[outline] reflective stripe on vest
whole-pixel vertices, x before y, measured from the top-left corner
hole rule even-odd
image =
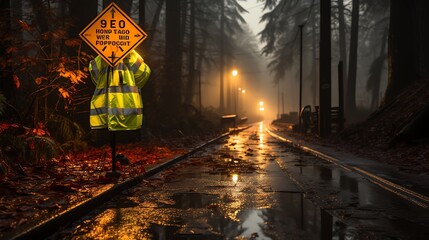
[[[111,93],[139,93],[139,91],[138,87],[134,86],[112,86],[108,88],[108,90],[105,88],[99,89],[95,89],[93,96],[99,95],[103,95],[107,93],[107,91]]]
[[[136,73],[139,69],[142,63],[141,61],[137,61],[129,68],[131,68],[130,70],[134,73]]]
[[[102,107],[102,108],[91,109],[90,111],[90,115],[100,115],[104,114],[115,115],[127,116],[134,115],[138,115],[143,113],[143,109],[141,108],[111,108],[107,109],[106,107]]]

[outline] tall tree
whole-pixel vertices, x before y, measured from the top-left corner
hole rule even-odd
[[[312,76],[313,82],[312,86],[313,94],[313,106],[317,106],[318,104],[319,88],[318,90],[319,85],[318,70],[318,64],[316,60],[318,56],[317,49],[318,51],[317,40],[317,32],[316,19],[317,19],[316,15],[318,15],[314,10],[312,14],[312,19],[311,23],[312,23],[311,29],[312,49]]]
[[[278,1],[266,1],[265,9],[270,10],[261,17],[261,21],[266,23],[265,28],[261,31],[260,36],[261,39],[265,44],[261,52],[266,55],[272,55],[273,59],[269,64],[270,69],[275,73],[275,79],[282,79],[285,75],[286,71],[292,69],[295,59],[299,57],[299,45],[298,36],[299,30],[298,26],[316,18],[310,18],[310,15],[313,11],[313,7],[316,1],[310,0],[301,1],[283,0]],[[308,29],[312,27],[312,25],[304,27]]]
[[[110,0],[103,0],[103,8],[107,7],[111,2],[115,2],[123,11],[129,15],[131,14],[133,0],[122,0],[118,1]],[[92,2],[96,2],[98,1],[94,1]]]
[[[70,2],[68,15],[70,16],[70,26],[67,32],[70,34],[69,37],[71,39],[79,39],[79,33],[97,16],[98,10],[98,5],[97,1],[75,0]],[[87,84],[83,84],[77,87],[81,99],[86,99],[86,104],[77,105],[72,117],[72,118],[78,122],[88,130],[90,129],[88,118],[89,111],[89,107],[88,103],[90,98],[93,93],[93,89],[91,85]],[[83,51],[94,56],[97,54],[86,44],[81,45]],[[69,52],[69,56],[77,55],[75,47],[70,47]],[[83,70],[83,68],[88,66],[81,66]],[[85,81],[87,83],[91,81]],[[85,6],[84,8],[81,6]]]
[[[379,54],[376,59],[372,63],[369,71],[369,75],[366,86],[367,90],[371,92],[372,93],[371,106],[370,106],[372,110],[375,110],[378,106],[380,95],[379,97],[381,79],[383,68],[387,54],[386,53],[386,48],[388,32],[387,28],[382,37],[380,50]]]
[[[139,26],[143,28],[144,30],[146,23],[146,0],[140,0],[139,3],[139,15],[138,13],[139,19],[138,17],[139,22]]]
[[[352,12],[350,44],[349,62],[348,75],[347,87],[346,98],[345,110],[346,116],[351,117],[352,114],[356,113],[356,85],[357,73],[358,51],[359,24],[360,0],[352,0]]]
[[[234,57],[234,49],[237,49],[236,38],[237,34],[243,33],[242,25],[245,21],[241,15],[246,10],[235,0],[227,0],[223,1],[225,7],[221,8],[219,1],[201,0],[193,2],[195,10],[192,10],[192,5],[190,4],[188,10],[188,19],[186,29],[182,32],[186,33],[184,45],[187,51],[184,54],[188,61],[187,62],[188,81],[185,90],[185,103],[192,103],[195,95],[196,83],[196,74],[191,72],[195,67],[195,60],[197,54],[198,56],[196,67],[200,71],[202,66],[210,67],[215,65],[227,67],[226,63],[231,62]],[[223,58],[223,64],[219,63]],[[224,26],[222,31],[222,21]],[[223,77],[223,72],[219,75]],[[221,96],[219,100],[224,100]],[[224,13],[218,14],[223,10]],[[219,72],[222,72],[222,67]]]
[[[392,100],[397,96],[405,89],[416,81],[420,81],[428,78],[428,72],[427,67],[429,63],[427,42],[423,42],[428,40],[429,32],[427,25],[429,19],[427,13],[423,10],[429,7],[428,1],[420,0],[405,1],[397,0],[391,0],[389,36],[388,54],[389,70],[388,84],[385,95],[385,101],[388,102]]]
[[[348,67],[347,62],[347,54],[346,33],[346,28],[345,15],[344,11],[345,9],[344,4],[344,0],[337,0],[338,12],[338,23],[339,41],[340,55],[340,59],[343,63],[343,70],[344,68],[343,75],[343,79],[347,79],[347,71]]]
[[[319,98],[320,108],[318,122],[319,120],[319,134],[322,138],[328,136],[331,132],[331,119],[330,115],[331,105],[331,4],[330,0],[321,0],[320,5],[320,59],[319,63],[320,69],[320,75]]]
[[[162,85],[162,94],[163,98],[161,104],[161,108],[164,115],[169,119],[176,117],[181,106],[182,99],[181,98],[182,81],[181,76],[182,57],[181,28],[181,0],[166,0],[165,39],[165,62],[164,75]]]
[[[153,42],[155,38],[156,33],[158,32],[157,29],[159,22],[162,9],[163,9],[165,0],[158,0],[158,3],[156,8],[155,13],[151,22],[151,24],[148,31],[148,35],[150,36],[147,40],[147,50],[149,51],[151,48],[153,44]]]
[[[196,79],[195,72],[195,18],[195,0],[190,0],[190,24],[189,49],[189,53],[188,60],[189,58],[188,69],[188,77],[185,98],[185,104],[191,105],[190,104],[192,103],[192,99],[194,94],[195,80]]]
[[[6,97],[10,101],[14,96],[16,91],[16,87],[13,80],[12,68],[8,62],[9,57],[8,49],[11,45],[12,32],[11,31],[11,10],[10,1],[5,0],[0,2],[0,20],[1,18],[0,25],[0,55],[2,66],[0,66],[1,73],[0,74],[1,79],[0,86],[0,90]]]

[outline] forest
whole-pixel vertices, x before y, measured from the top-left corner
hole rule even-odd
[[[304,81],[307,91],[304,97],[308,105],[318,105],[320,14],[321,2],[314,0],[258,0],[263,12],[260,20],[264,27],[256,36],[252,35],[243,17],[247,11],[238,0],[122,0],[115,2],[136,21],[149,36],[137,49],[152,69],[152,74],[148,83],[142,90],[145,120],[142,129],[122,136],[122,140],[137,141],[160,135],[187,135],[219,130],[219,117],[232,109],[230,92],[224,93],[229,72],[239,61],[248,61],[242,71],[250,71],[262,62],[272,73],[257,77],[254,89],[261,85],[278,86],[283,85],[296,86],[299,58],[298,26],[303,25],[304,49]],[[88,64],[97,55],[79,37],[79,32],[96,17],[99,12],[112,1],[94,0],[30,0],[14,1],[2,0],[0,8],[1,17],[0,58],[1,75],[0,90],[0,142],[1,165],[10,165],[10,159],[51,159],[59,145],[62,151],[79,151],[89,146],[108,144],[99,140],[106,137],[106,132],[91,131],[88,122],[89,110],[88,103],[94,91],[89,79]],[[336,0],[330,2],[331,15],[332,73],[336,72],[338,61],[344,63],[346,125],[363,119],[399,97],[401,92],[414,84],[428,82],[428,15],[423,12],[428,6],[428,2],[421,0],[406,1],[394,0]],[[202,107],[199,89],[201,82],[205,85],[215,85],[217,101]],[[333,89],[333,102],[339,101]],[[332,74],[333,86],[338,75]],[[257,45],[262,44],[260,52]]]

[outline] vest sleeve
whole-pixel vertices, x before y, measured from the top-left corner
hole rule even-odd
[[[142,58],[137,52],[133,51],[133,56],[130,58],[131,62],[131,71],[133,72],[135,80],[136,85],[138,88],[142,88],[145,85],[149,78],[151,71],[151,70],[147,64],[146,64]]]

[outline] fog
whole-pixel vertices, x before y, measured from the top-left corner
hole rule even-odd
[[[260,55],[260,51],[257,42],[256,36],[252,34],[250,27],[244,26],[247,32],[247,35],[238,36],[242,38],[237,40],[237,46],[246,46],[233,52],[234,59],[231,64],[224,69],[224,92],[226,113],[235,114],[235,105],[237,105],[237,114],[241,117],[246,117],[260,119],[261,115],[266,119],[275,119],[277,115],[277,87],[273,80],[267,65],[267,59]],[[219,69],[215,66],[202,73],[202,104],[206,107],[211,106],[219,109],[220,81]],[[260,111],[260,102],[264,101],[264,112]],[[233,70],[237,70],[238,74],[235,76],[231,75]]]
[[[272,119],[278,118],[279,114],[299,111],[299,48],[300,44],[298,23],[305,23],[302,42],[303,46],[303,74],[302,107],[309,105],[313,108],[319,105],[319,78],[318,74],[319,60],[318,40],[319,36],[318,9],[318,1],[305,1],[294,9],[295,12],[303,12],[294,16],[284,11],[288,18],[295,17],[295,22],[289,22],[290,26],[278,30],[276,38],[288,41],[289,47],[286,51],[291,52],[291,61],[283,59],[276,61],[285,61],[284,66],[267,66],[278,56],[278,52],[282,43],[279,42],[272,54],[261,54],[262,50],[267,42],[262,42],[260,32],[267,28],[267,21],[260,23],[262,15],[268,13],[269,9],[263,10],[264,3],[253,1],[239,2],[249,12],[242,15],[247,23],[241,36],[236,36],[237,46],[248,46],[232,51],[232,65],[225,67],[225,101],[227,102],[228,83],[232,80],[231,71],[236,67],[240,74],[234,79],[238,81],[239,87],[246,89],[246,93],[239,102],[245,100],[244,113],[240,112],[243,106],[239,106],[240,114],[251,115],[259,112],[259,101],[265,101],[265,110],[264,117]],[[382,8],[389,4],[384,1],[379,4],[361,4],[361,8],[367,10],[360,12],[357,67],[355,97],[355,104],[360,113],[349,117],[349,123],[363,119],[380,105],[387,83],[387,56],[383,36],[388,26],[388,8]],[[339,91],[338,86],[338,64],[341,59],[339,40],[340,41],[338,21],[338,4],[332,3],[333,24],[331,38],[332,53],[331,66],[331,100],[332,106],[338,106]],[[218,108],[220,91],[219,82],[219,68],[210,67],[203,75],[203,105]],[[350,31],[351,17],[348,12],[352,11],[351,1],[344,1],[345,15],[347,56],[344,62],[348,63],[350,55]],[[379,79],[370,79],[371,74],[371,67],[382,54],[383,56]],[[344,89],[345,99],[347,99],[348,80],[344,78]],[[348,75],[347,65],[344,74]]]

